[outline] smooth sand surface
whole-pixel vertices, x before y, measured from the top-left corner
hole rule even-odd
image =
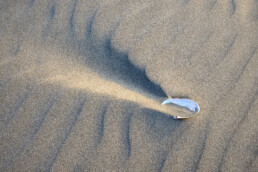
[[[258,167],[257,153],[258,149],[258,99],[258,0],[142,0],[138,1],[124,0],[0,0],[0,171],[206,171],[257,171]],[[197,116],[184,120],[176,120],[172,117],[177,111],[170,107],[159,105],[168,97],[189,98],[197,102],[202,110]]]

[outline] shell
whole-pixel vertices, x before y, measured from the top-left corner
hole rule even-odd
[[[183,119],[190,118],[196,115],[200,112],[200,108],[198,104],[192,100],[188,99],[184,99],[175,98],[171,99],[168,99],[164,101],[163,101],[161,105],[172,104],[172,105],[177,107],[186,109],[191,112],[191,115],[185,115],[185,114],[174,116],[175,119]]]

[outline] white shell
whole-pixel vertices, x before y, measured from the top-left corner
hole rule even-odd
[[[192,117],[196,115],[200,112],[200,108],[198,104],[192,100],[188,99],[184,99],[175,98],[171,99],[168,99],[164,101],[163,101],[161,105],[170,104],[171,104],[177,107],[186,109],[190,112],[191,112],[190,116],[189,114],[182,113],[181,115],[175,115],[175,116],[173,115],[175,119],[184,119]]]

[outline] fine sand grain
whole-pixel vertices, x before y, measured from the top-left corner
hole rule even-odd
[[[139,1],[127,0],[26,0],[17,1],[10,0],[0,0],[0,171],[211,171],[257,171],[258,167],[257,153],[258,149],[258,99],[258,0],[143,0]],[[189,98],[197,102],[202,110],[197,116],[184,120],[175,120],[171,115],[181,115],[175,108],[159,105],[168,97]]]

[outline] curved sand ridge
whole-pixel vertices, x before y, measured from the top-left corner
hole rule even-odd
[[[1,23],[0,100],[0,135],[1,139],[0,150],[0,168],[6,171],[33,171],[37,170],[70,171],[74,170],[121,171],[218,171],[256,171],[258,163],[256,157],[257,147],[257,72],[258,59],[257,50],[257,2],[252,0],[244,1],[206,1],[202,0],[182,1],[173,0],[151,1],[97,1],[93,0],[57,1],[28,1],[19,2],[5,1],[0,2]],[[167,96],[188,97],[198,102],[202,110],[195,118],[184,121],[176,121],[162,113],[168,113],[158,105]]]

